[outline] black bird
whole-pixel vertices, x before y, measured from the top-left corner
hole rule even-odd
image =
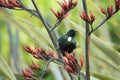
[[[74,52],[73,51],[76,47],[76,40],[75,39],[76,31],[72,29],[69,30],[69,31],[58,39],[58,44],[61,51],[63,55],[64,56],[65,56],[65,52],[72,53],[70,52]]]

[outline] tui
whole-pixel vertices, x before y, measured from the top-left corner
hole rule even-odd
[[[71,53],[76,47],[76,42],[75,37],[76,31],[72,29],[69,30],[69,31],[58,39],[58,44],[63,56],[65,56],[65,52]]]

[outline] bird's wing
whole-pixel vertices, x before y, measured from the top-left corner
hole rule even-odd
[[[64,35],[58,39],[58,43],[60,47],[60,48],[64,48],[66,45],[67,37],[68,36]]]

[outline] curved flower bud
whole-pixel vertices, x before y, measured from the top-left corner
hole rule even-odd
[[[65,70],[71,73],[76,73],[74,72],[78,73],[81,69],[82,65],[83,67],[84,62],[82,58],[80,58],[80,65],[79,65],[77,60],[75,56],[75,53],[74,53],[71,55],[66,52],[65,51],[66,56],[64,57],[65,67],[64,65]]]
[[[101,11],[103,14],[107,14],[107,11],[101,7],[99,7]]]
[[[116,10],[119,10],[120,8],[120,0],[114,0],[115,4],[115,6]]]
[[[51,50],[49,50],[49,55],[53,58],[55,59],[56,58],[55,53]]]
[[[80,57],[80,66],[83,67],[84,63],[84,61],[82,57]]]
[[[71,10],[77,5],[77,1],[73,2],[73,0],[70,0],[66,1],[68,0],[63,0],[63,2],[58,2],[57,0],[57,2],[60,6],[62,9],[60,12],[58,10],[57,12],[52,9],[50,9],[55,16],[56,16],[58,20],[60,20],[68,16],[70,10]]]
[[[31,69],[39,70],[40,68],[33,60],[32,63],[30,66]]]
[[[0,7],[11,8],[17,7],[21,7],[20,3],[16,0],[0,0]]]
[[[22,76],[25,77],[26,80],[33,78],[32,77],[35,73],[29,68],[25,69],[26,70],[22,69]]]
[[[93,12],[90,12],[90,16],[89,17],[85,11],[83,11],[80,15],[81,19],[82,19],[87,22],[91,25],[92,25],[93,21],[94,23],[95,17],[92,13]]]
[[[108,6],[107,11],[109,16],[112,16],[114,11],[114,9],[112,5],[110,6]]]
[[[68,60],[65,56],[64,58],[64,62],[69,65],[69,61]]]
[[[95,17],[92,13],[91,11],[90,13],[90,24],[92,24],[94,22],[95,18]]]
[[[64,67],[65,70],[71,73],[73,73],[74,72],[70,66],[66,65]]]

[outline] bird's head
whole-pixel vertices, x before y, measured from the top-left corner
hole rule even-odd
[[[76,32],[75,30],[71,29],[67,32],[67,34],[68,36],[73,37],[75,36]]]

